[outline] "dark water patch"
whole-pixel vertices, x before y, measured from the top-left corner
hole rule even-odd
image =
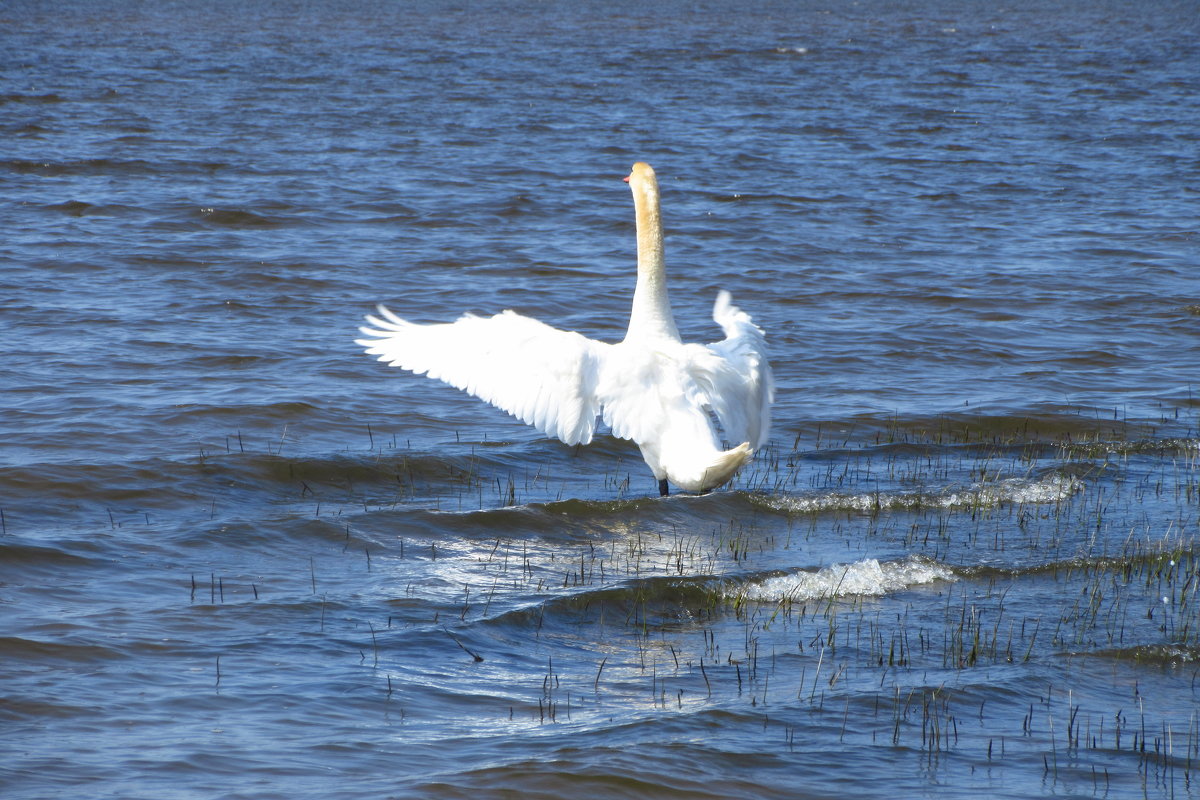
[[[100,216],[105,217],[127,215],[133,213],[143,213],[145,210],[118,204],[96,204],[74,200],[43,206],[46,211],[59,212],[69,216],[80,217]]]
[[[657,577],[625,582],[618,586],[605,586],[550,598],[538,604],[501,613],[482,622],[484,626],[540,628],[544,625],[576,624],[584,620],[596,621],[605,618],[613,624],[635,627],[640,624],[653,624],[657,631],[669,620],[677,624],[687,624],[689,620],[701,620],[713,614],[724,597],[722,583],[712,576],[685,577]]]
[[[1159,425],[1172,425],[1176,419],[1140,420],[1122,415],[1120,409],[1074,406],[1045,403],[1025,414],[989,413],[985,410],[941,413],[933,416],[910,414],[888,417],[865,415],[848,420],[825,420],[800,432],[802,442],[814,439],[821,444],[843,441],[862,441],[872,436],[881,443],[898,441],[937,444],[994,444],[1001,445],[1030,443],[1069,447],[1079,444],[1125,441],[1146,438],[1159,431]]]
[[[9,636],[0,638],[0,646],[8,658],[24,661],[35,660],[41,663],[50,663],[62,665],[94,664],[98,662],[128,658],[120,649],[77,640],[73,637],[58,637],[52,642]]]
[[[1122,662],[1129,662],[1141,666],[1160,667],[1164,669],[1181,669],[1200,661],[1200,647],[1164,644],[1151,644],[1096,651],[1087,654],[1091,657]]]
[[[8,124],[0,121],[0,129],[12,135],[39,139],[52,132],[48,127],[34,122],[23,122],[15,124]]]
[[[31,104],[35,105],[48,104],[58,104],[66,101],[67,99],[55,93],[37,94],[13,93],[4,93],[0,95],[0,105],[9,104]]]
[[[271,519],[246,520],[246,507],[260,505],[263,501],[253,489],[246,491],[232,490],[215,500],[197,502],[190,520],[173,520],[168,530],[158,534],[163,544],[151,538],[143,547],[149,552],[159,548],[174,555],[176,568],[187,570],[197,557],[217,557],[222,562],[240,563],[242,559],[236,553],[260,554],[268,561],[254,567],[259,570],[278,567],[287,570],[287,576],[278,578],[279,582],[290,583],[310,577],[311,564],[307,559],[313,551],[322,552],[319,544],[339,544],[341,549],[362,545],[348,530],[348,524],[336,508],[321,519],[319,509],[314,505],[301,505],[286,497],[278,501],[280,506]],[[217,567],[218,573],[211,572],[212,567],[202,566],[202,572],[192,574],[192,580],[201,580],[203,586],[198,595],[209,596],[209,576],[223,577],[242,595],[250,594],[252,583],[262,584],[262,572],[245,573],[245,565],[232,574],[229,567]],[[277,554],[284,560],[279,564],[269,564],[269,559]]]
[[[229,352],[231,353],[198,355],[188,360],[200,368],[223,370],[255,370],[277,362],[280,357],[260,354],[248,354],[240,352]],[[130,340],[129,345],[151,348],[165,348],[170,347],[172,343],[160,341],[140,340]]]
[[[964,577],[976,580],[993,580],[1049,577],[1055,580],[1089,579],[1108,576],[1118,578],[1121,586],[1164,587],[1185,587],[1184,592],[1191,588],[1193,582],[1187,580],[1190,566],[1197,563],[1197,555],[1189,549],[1169,547],[1137,547],[1124,554],[1109,556],[1078,556],[1056,560],[1010,567],[990,565],[963,565],[956,568]]]
[[[234,422],[247,419],[264,419],[283,422],[307,416],[320,409],[310,403],[298,400],[290,400],[258,405],[227,404],[217,405],[178,404],[172,415],[181,422],[184,418],[216,422]]]
[[[461,494],[444,495],[433,509],[409,508],[402,511],[396,510],[376,511],[355,520],[355,530],[384,540],[416,536],[436,541],[448,538],[469,541],[486,541],[510,537],[531,537],[568,540],[609,529],[602,523],[546,513],[538,509],[523,507],[465,510],[452,510],[466,502],[469,506],[477,506],[477,492],[469,491]],[[448,510],[437,510],[439,506]]]
[[[567,499],[543,504],[532,504],[531,508],[541,510],[548,514],[555,514],[570,518],[586,518],[622,516],[638,516],[640,512],[653,510],[659,503],[659,509],[664,501],[654,498],[633,498],[631,499],[597,500]]]
[[[52,702],[39,699],[30,699],[8,696],[0,705],[0,718],[15,724],[23,722],[43,723],[47,720],[61,719],[66,720],[77,720],[95,713],[95,709],[91,707],[60,702]]]
[[[123,509],[129,505],[139,506],[144,504],[149,508],[170,508],[194,498],[195,487],[190,483],[195,474],[195,466],[169,460],[149,459],[143,462],[121,463],[90,462],[38,463],[0,469],[0,489],[15,500],[14,507],[28,507],[24,498],[37,496],[41,503],[84,503],[90,506],[109,504]]]
[[[173,595],[164,596],[161,606],[145,624],[152,624],[165,631],[179,631],[195,625],[208,632],[224,631],[225,635],[219,642],[194,642],[211,650],[249,651],[262,646],[257,640],[277,628],[323,641],[318,643],[280,642],[280,647],[343,646],[335,639],[344,634],[356,615],[356,606],[346,598],[329,596],[319,590],[331,572],[327,558],[318,563],[295,553],[284,553],[270,575],[235,575],[227,573],[179,573],[172,575]],[[134,646],[163,647],[166,653],[179,646],[144,640]],[[335,641],[324,642],[326,631]]]
[[[249,452],[245,438],[235,435],[226,446],[236,452],[204,458],[203,467],[209,475],[251,486],[272,485],[300,491],[306,496],[360,496],[374,503],[400,502],[413,494],[415,485],[437,484],[444,487],[460,486],[464,492],[471,491],[483,471],[493,471],[507,464],[505,459],[490,456],[486,449],[475,452],[437,455],[418,452],[395,454],[371,453],[363,456],[295,457]],[[293,416],[294,410],[289,408],[282,417]]]
[[[0,573],[8,573],[15,577],[32,575],[40,571],[70,570],[82,568],[97,563],[95,558],[67,551],[62,543],[48,544],[37,544],[10,536],[6,531],[0,540]]]
[[[559,786],[570,785],[589,796],[602,797],[683,797],[718,800],[725,800],[751,788],[756,796],[764,798],[791,797],[800,800],[808,795],[782,789],[771,791],[758,782],[730,780],[714,781],[698,777],[669,777],[646,767],[644,763],[617,750],[602,749],[598,752],[584,751],[573,757],[560,756],[550,768],[539,762],[517,760],[510,764],[474,769],[464,773],[416,782],[413,787],[416,796],[452,798],[471,798],[497,784],[510,783],[520,775],[523,798],[561,798]]]
[[[264,288],[291,291],[302,293],[315,293],[328,291],[336,288],[339,284],[323,272],[322,265],[305,262],[282,263],[274,260],[268,269],[257,268],[240,272],[235,278],[246,289],[260,289]],[[307,307],[308,303],[303,301],[291,303],[296,307]]]
[[[158,174],[162,169],[160,165],[145,160],[135,159],[90,158],[77,160],[49,161],[10,159],[0,161],[0,169],[5,169],[18,174],[30,174],[51,177],[88,177],[109,175],[120,176],[142,176]]]
[[[287,216],[279,213],[270,214],[259,211],[253,211],[246,209],[232,209],[210,208],[205,207],[196,210],[197,218],[210,225],[221,228],[248,229],[268,229],[281,227],[291,221]]]

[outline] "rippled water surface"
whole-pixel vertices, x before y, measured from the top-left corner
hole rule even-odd
[[[1192,3],[571,3],[113,3],[9,3],[0,8],[0,298],[0,721],[0,793],[10,798],[747,797],[1198,796],[1200,401],[1192,395],[1199,360],[1200,19]],[[635,446],[603,434],[588,448],[566,448],[456,390],[376,364],[353,344],[360,319],[379,301],[420,322],[511,308],[603,340],[621,338],[633,286],[633,210],[623,177],[635,159],[653,163],[662,181],[672,299],[686,338],[716,339],[710,304],[722,287],[767,330],[779,390],[772,441],[727,489],[662,499]]]

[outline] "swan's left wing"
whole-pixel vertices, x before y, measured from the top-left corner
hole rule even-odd
[[[372,327],[359,329],[369,338],[356,341],[369,353],[394,366],[443,381],[500,408],[545,433],[570,445],[591,442],[600,408],[595,389],[604,349],[611,346],[572,332],[562,331],[508,310],[488,318],[467,315],[452,323],[424,325],[408,322],[379,305],[379,317],[367,316]]]
[[[770,426],[770,407],[774,397],[773,375],[768,361],[763,331],[751,320],[750,316],[731,304],[729,292],[720,291],[714,306],[713,318],[724,330],[727,338],[706,347],[689,346],[689,372],[696,381],[725,432],[730,444],[747,442],[756,450],[767,442]]]

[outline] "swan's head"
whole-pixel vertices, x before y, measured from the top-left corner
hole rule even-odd
[[[635,195],[658,196],[658,186],[656,176],[652,167],[644,162],[638,162],[633,165],[631,173],[624,180],[629,183]]]

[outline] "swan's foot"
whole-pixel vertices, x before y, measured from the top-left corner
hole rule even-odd
[[[668,481],[664,478],[659,481],[659,486],[660,496],[668,496],[669,492],[668,485]]]

